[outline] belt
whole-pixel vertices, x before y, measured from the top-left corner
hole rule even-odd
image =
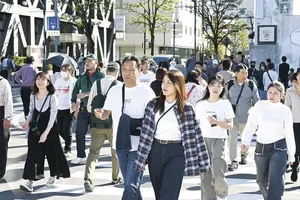
[[[160,140],[155,138],[155,141],[159,142],[161,144],[178,144],[183,142],[180,140]]]

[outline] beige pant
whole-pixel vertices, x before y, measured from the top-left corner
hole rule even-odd
[[[233,129],[230,131],[229,132],[229,138],[228,142],[229,148],[229,153],[230,161],[236,161],[237,159],[237,143],[238,135],[242,136],[243,131],[245,127],[246,123],[238,124],[240,123],[234,123]],[[241,155],[245,155],[247,158],[248,152],[241,152]]]
[[[111,146],[112,162],[112,179],[118,179],[119,177],[119,166],[115,150],[113,149],[112,148],[112,144],[113,138],[112,129],[104,129],[92,128],[91,131],[91,140],[90,151],[87,159],[84,180],[89,180],[92,184],[93,182],[94,174],[96,162],[99,156],[101,148],[106,139],[107,140],[108,140]]]
[[[225,177],[225,173],[227,169],[227,164],[224,158],[225,156],[225,137],[224,139],[218,138],[205,138],[205,141],[210,160],[211,166],[211,171],[203,173],[200,174],[201,182],[201,200],[216,200],[217,198],[216,194],[217,194],[221,191],[227,191],[228,194],[228,185],[224,183],[226,183]],[[216,180],[224,180],[220,182],[223,184],[216,184]]]

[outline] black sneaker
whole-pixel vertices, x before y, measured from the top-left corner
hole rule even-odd
[[[123,184],[123,182],[122,178],[119,177],[118,179],[113,179],[111,183],[111,184],[116,185]]]
[[[291,180],[294,182],[296,182],[298,178],[298,170],[296,169],[295,171],[293,168],[291,176]]]
[[[237,169],[238,169],[238,162],[236,161],[232,161],[231,164],[228,165],[228,171],[233,171]]]
[[[244,165],[248,164],[247,163],[247,157],[244,155],[242,155],[241,158],[241,160],[239,164]]]

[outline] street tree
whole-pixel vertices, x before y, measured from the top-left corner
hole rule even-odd
[[[203,30],[205,35],[207,39],[211,41],[213,45],[215,54],[218,54],[218,48],[221,43],[230,33],[230,26],[234,20],[239,18],[239,16],[245,12],[245,9],[241,9],[239,8],[243,0],[198,0],[197,13],[202,18],[203,22]]]
[[[132,14],[129,20],[129,24],[134,25],[138,27],[143,27],[143,33],[150,33],[150,43],[151,55],[154,55],[155,33],[158,32],[162,32],[166,31],[166,23],[172,22],[172,15],[171,15],[174,11],[175,5],[179,0],[140,0],[136,3],[127,3],[123,8]],[[145,49],[145,43],[144,46]]]
[[[94,25],[100,25],[102,20],[106,17],[108,13],[114,13],[110,11],[114,8],[114,1],[112,0],[71,0],[73,1],[65,0],[61,0],[60,5],[63,6],[67,4],[69,12],[64,13],[62,16],[62,20],[69,22],[79,30],[84,33],[87,38],[87,49],[89,53],[94,53],[95,47],[95,42],[93,38],[93,29]],[[97,18],[94,17],[97,16]]]
[[[249,36],[248,25],[242,20],[235,20],[235,21],[230,27],[230,31],[229,38],[231,39],[232,43],[230,46],[231,46],[231,51],[234,55],[235,54],[239,51],[244,52],[249,49],[249,41],[248,34]]]

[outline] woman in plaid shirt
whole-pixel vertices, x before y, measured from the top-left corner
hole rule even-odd
[[[179,70],[171,70],[164,77],[162,85],[162,92],[160,97],[154,99],[149,102],[145,110],[144,118],[137,155],[135,163],[135,168],[140,171],[145,169],[143,168],[148,161],[151,181],[154,189],[155,195],[157,200],[175,200],[179,198],[182,181],[184,175],[194,176],[210,170],[209,158],[199,125],[196,119],[192,106],[186,103],[186,95],[184,75]]]

